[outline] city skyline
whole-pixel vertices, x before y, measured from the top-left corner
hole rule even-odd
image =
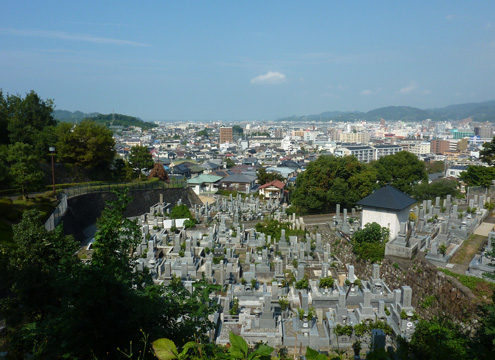
[[[129,114],[147,120],[271,120],[288,116],[316,114],[326,111],[365,111],[385,106],[411,106],[423,109],[441,107],[454,104],[492,100],[495,93],[495,36],[494,3],[487,1],[473,3],[420,1],[410,4],[389,2],[362,4],[329,3],[317,1],[302,5],[296,2],[272,3],[259,2],[235,3],[217,1],[146,4],[111,2],[60,3],[54,2],[33,3],[20,1],[6,4],[0,18],[0,87],[4,93],[21,94],[34,90],[42,97],[53,99],[57,109],[74,111]]]

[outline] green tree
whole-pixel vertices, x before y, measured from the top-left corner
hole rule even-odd
[[[134,266],[134,261],[133,254],[135,249],[141,241],[141,232],[136,220],[130,220],[123,215],[125,209],[132,199],[125,193],[115,192],[117,199],[109,202],[106,206],[97,222],[97,233],[95,234],[93,246],[92,264],[98,267],[111,267],[119,276],[126,277],[131,272]]]
[[[9,140],[9,135],[8,128],[9,120],[8,97],[3,96],[3,92],[0,88],[0,145],[8,145],[10,141]]]
[[[441,173],[443,173],[445,168],[445,165],[444,161],[433,161],[431,162],[425,162],[425,167],[428,174]]]
[[[22,143],[16,143],[9,146],[7,159],[10,169],[10,174],[14,186],[20,190],[26,200],[28,192],[40,189],[43,185],[43,173],[39,167],[39,159],[34,155],[32,146]]]
[[[42,100],[34,91],[30,91],[23,99],[19,96],[11,95],[7,96],[8,116],[8,128],[10,143],[23,142],[31,145],[35,145],[35,137],[37,133],[41,131],[47,126],[55,126],[56,122],[52,116],[53,110],[53,100]]]
[[[469,355],[469,337],[461,331],[460,327],[445,319],[440,319],[436,318],[428,321],[420,320],[417,324],[415,330],[411,338],[409,346],[409,353],[416,359],[434,360],[467,359],[473,359]]]
[[[197,132],[196,135],[197,136],[202,136],[208,138],[208,131],[206,128],[202,130]]]
[[[478,359],[489,359],[495,357],[495,293],[492,294],[492,303],[483,305],[479,309],[479,317],[480,325],[477,329],[473,341],[472,348]]]
[[[475,165],[469,165],[467,170],[460,173],[459,179],[464,182],[469,186],[481,186],[486,188],[490,187],[495,179],[495,167],[491,166],[490,167]]]
[[[232,159],[228,158],[227,158],[224,160],[224,164],[225,162],[227,168],[229,169],[235,166],[236,166],[236,164]]]
[[[153,339],[166,336],[179,344],[192,340],[206,341],[205,336],[213,326],[208,317],[218,308],[210,298],[211,292],[220,290],[220,286],[212,286],[203,281],[194,282],[192,292],[185,288],[180,279],[175,279],[167,287],[155,285],[148,271],[135,271],[136,255],[132,250],[141,238],[135,223],[122,217],[123,211],[129,200],[125,194],[119,194],[116,200],[109,204],[98,221],[98,232],[95,237],[93,258],[89,264],[83,264],[73,255],[77,246],[73,240],[64,236],[61,227],[52,233],[45,230],[39,213],[27,212],[19,225],[14,228],[17,244],[13,246],[2,245],[0,263],[3,267],[2,276],[7,270],[12,292],[0,302],[2,313],[6,318],[7,329],[3,333],[9,355],[14,358],[23,358],[27,353],[39,358],[53,359],[66,358],[74,359],[105,358],[118,358],[120,353],[117,349],[129,346],[129,342],[139,343],[143,332]]]
[[[154,165],[153,157],[146,146],[135,146],[131,148],[129,156],[129,161],[131,165],[139,175],[139,179],[141,180],[142,170],[150,170]]]
[[[6,320],[7,329],[4,335],[11,356],[21,353],[26,342],[31,344],[32,339],[26,338],[27,334],[32,332],[25,325],[35,322],[48,321],[54,308],[59,307],[65,291],[59,287],[69,279],[76,260],[74,253],[78,246],[72,237],[65,236],[61,227],[51,232],[46,231],[41,213],[37,210],[30,210],[23,213],[21,221],[13,227],[15,244],[7,245],[2,242],[0,246],[2,261],[6,268],[2,269],[3,280],[7,283],[10,290],[7,297],[3,297],[0,303],[2,313]]]
[[[489,142],[485,143],[481,146],[484,148],[480,151],[480,160],[491,166],[495,165],[495,137]]]
[[[8,164],[7,160],[8,154],[8,147],[5,145],[0,145],[0,188],[7,187],[10,182],[9,175]]]
[[[309,163],[305,172],[298,175],[295,189],[292,194],[291,199],[292,204],[297,208],[298,213],[305,212],[327,212],[334,209],[336,204],[341,204],[346,207],[350,207],[358,201],[372,192],[377,186],[376,182],[377,176],[376,171],[367,164],[360,163],[355,157],[348,156],[342,157],[337,157],[330,155],[322,155],[315,161]]]
[[[110,166],[115,158],[114,140],[111,132],[106,126],[97,124],[90,120],[85,120],[76,125],[65,123],[61,123],[57,128],[58,141],[56,147],[59,158],[63,161],[75,164],[91,171],[96,174],[102,171],[105,175],[109,174]]]
[[[238,125],[234,125],[232,128],[233,135],[242,136],[243,134],[243,127],[242,127]]]
[[[374,222],[365,224],[364,228],[355,232],[352,238],[352,244],[354,253],[356,254],[358,258],[368,260],[372,262],[378,262],[383,259],[385,251],[385,244],[389,238],[389,229],[385,227],[381,227],[378,223]]]
[[[384,156],[374,163],[373,166],[377,172],[377,178],[381,186],[390,184],[401,191],[411,195],[413,185],[428,180],[424,162],[420,160],[413,154],[405,151],[401,151],[393,155]]]
[[[444,198],[448,195],[455,197],[459,194],[458,185],[458,181],[454,180],[446,179],[440,179],[431,183],[424,182],[416,184],[412,187],[411,195],[417,200],[419,201],[431,199],[438,197]]]
[[[259,185],[263,185],[270,182],[274,180],[278,180],[283,182],[284,180],[283,176],[281,174],[274,172],[267,173],[266,169],[265,168],[261,168],[257,170],[257,178]]]

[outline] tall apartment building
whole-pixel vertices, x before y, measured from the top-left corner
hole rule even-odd
[[[370,161],[374,160],[374,155],[375,149],[369,146],[346,146],[348,147],[337,148],[335,151],[335,155],[340,157],[347,156],[354,156],[361,162],[369,163]]]
[[[435,139],[430,142],[430,152],[436,154],[444,154],[450,151],[450,141],[446,140]]]
[[[228,142],[231,143],[233,142],[233,136],[232,127],[221,127],[220,130],[220,144]]]
[[[402,146],[396,145],[386,145],[364,146],[354,146],[350,146],[340,147],[335,150],[335,155],[340,157],[347,156],[354,156],[361,162],[369,163],[370,161],[379,159],[384,156],[391,155],[403,150]]]
[[[293,137],[294,136],[297,136],[303,138],[304,138],[305,131],[303,130],[296,130],[292,132]]]
[[[398,145],[376,145],[374,146],[373,146],[375,150],[375,160],[377,160],[381,158],[382,157],[395,154],[403,150],[402,146]]]
[[[339,140],[344,143],[361,143],[365,144],[369,142],[370,140],[370,134],[365,132],[343,132],[339,134]]]
[[[409,152],[410,152],[416,155],[416,156],[423,155],[427,154],[431,152],[431,146],[429,142],[419,142],[415,144],[410,146],[409,148]]]

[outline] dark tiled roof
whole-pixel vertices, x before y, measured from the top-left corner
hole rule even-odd
[[[361,200],[356,203],[364,207],[372,207],[399,211],[404,209],[416,203],[416,200],[415,200],[402,192],[396,189],[390,185],[386,185],[386,186],[379,189],[370,195]]]
[[[399,148],[403,146],[397,145],[393,145],[389,144],[387,145],[374,145],[374,147],[379,149],[384,148]]]
[[[350,150],[371,150],[373,149],[369,146],[346,146],[345,148],[349,149]]]

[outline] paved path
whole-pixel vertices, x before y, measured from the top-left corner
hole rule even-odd
[[[488,236],[488,233],[494,228],[494,224],[492,223],[486,222],[481,223],[478,227],[473,233],[477,235]]]

